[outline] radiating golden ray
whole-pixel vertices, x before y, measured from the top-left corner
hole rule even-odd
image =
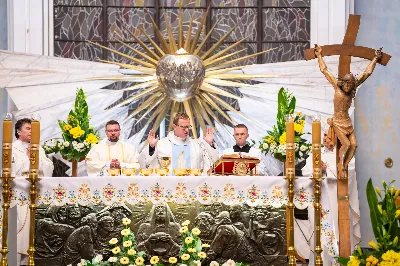
[[[155,80],[151,80],[146,82],[143,82],[139,84],[132,86],[119,90],[120,91],[127,91],[134,90],[142,88],[145,88],[156,85],[158,86],[158,81],[156,78]]]
[[[210,78],[214,79],[231,80],[249,80],[257,78],[277,78],[282,76],[276,75],[260,75],[236,74],[214,74],[216,75],[211,75],[207,77]]]
[[[161,109],[153,125],[153,129],[154,127],[156,131],[158,129],[162,121],[165,117],[165,116],[169,109],[170,111],[171,100],[169,100],[164,103],[166,103],[165,107]],[[152,121],[154,119],[149,119],[149,121]]]
[[[207,130],[206,125],[198,107],[197,106],[196,101],[194,99],[190,99],[192,107],[193,105],[193,110],[194,114],[197,119],[198,123],[199,123],[204,135]],[[199,131],[199,138],[201,137]]]
[[[218,97],[215,96],[211,94],[207,94],[216,101],[222,106],[227,109],[233,112],[241,117],[247,121],[256,125],[262,129],[262,127],[254,120],[253,120],[245,115],[240,111],[237,110]]]
[[[214,69],[206,69],[206,76],[207,78],[210,74],[211,75],[219,73],[226,73],[235,70],[243,69],[243,68],[252,66],[254,65],[247,65],[243,66],[239,66],[227,68],[218,69],[212,70]]]
[[[188,115],[190,119],[190,123],[192,127],[192,130],[194,138],[197,139],[197,131],[196,127],[194,123],[194,118],[191,107],[190,108],[189,100],[187,100],[183,102],[183,103],[185,110]]]
[[[142,43],[144,42],[138,38],[128,27],[123,24],[123,27],[127,30],[137,43],[139,43],[141,47],[155,59],[160,59],[160,56],[159,56],[153,51],[149,48],[148,48],[146,44]],[[143,29],[139,29],[139,31],[143,34],[145,34],[148,39],[153,45],[156,48],[155,46],[157,46],[159,50],[158,50],[162,56],[164,55],[162,50],[159,47],[147,34]]]
[[[205,53],[201,58],[202,59],[207,58],[213,51],[219,47],[232,32],[236,29],[238,25],[236,24],[220,39],[207,51]],[[211,33],[211,30],[210,31]]]
[[[216,66],[215,69],[221,68],[227,66],[237,63],[238,63],[252,57],[254,57],[264,53],[266,53],[272,50],[276,49],[278,48],[273,48],[271,49],[265,50],[260,52],[245,56],[235,59],[228,61]]]
[[[152,95],[147,99],[134,111],[130,114],[124,119],[126,120],[130,118],[131,118],[150,106],[155,106],[154,103],[156,102],[157,98],[159,99],[162,95],[162,93],[156,93]]]
[[[152,105],[151,104],[144,114],[142,114],[142,116],[136,121],[135,125],[137,124],[147,116],[151,111],[162,103],[164,99],[162,98],[157,99]],[[156,113],[157,109],[156,109],[154,113]]]
[[[160,42],[164,48],[165,51],[169,51],[169,47],[166,42],[162,35],[162,34],[154,20],[149,12],[147,8],[146,7],[145,11],[148,15],[149,19],[150,19],[154,29],[154,31]]]
[[[152,45],[154,47],[155,51],[156,51],[162,56],[166,55],[165,54],[165,53],[157,43],[142,29],[139,29],[141,33],[145,35]],[[156,55],[159,60],[161,58],[150,49],[148,47],[146,50],[147,52],[147,49],[151,51],[151,52],[153,52],[151,53]],[[143,44],[145,45],[144,42]]]
[[[156,69],[152,68],[143,67],[126,64],[122,63],[109,61],[107,60],[97,59],[98,61],[106,63],[111,64],[117,65],[123,68],[135,70],[146,74],[154,74],[156,73]]]
[[[203,92],[203,93],[200,94],[200,97],[204,100],[209,104],[225,118],[233,125],[234,125],[234,123],[232,119],[214,102],[207,94]]]
[[[145,62],[136,58],[125,54],[117,51],[113,49],[109,48],[94,42],[88,41],[90,43],[95,45],[112,52],[120,55],[131,60],[132,61],[142,65],[143,66],[150,68],[155,68],[155,66],[153,64]]]
[[[153,79],[153,77],[156,78],[155,76],[145,75],[132,76],[128,76],[124,75],[125,76],[114,76],[106,77],[90,78],[90,80],[125,80],[123,81],[128,80],[132,81],[137,80],[141,80],[150,78]]]
[[[207,41],[210,37],[215,28],[218,24],[220,20],[218,20],[213,26],[207,34],[200,44],[193,53],[193,55],[198,55],[203,49],[203,48],[205,45]]]
[[[173,101],[171,109],[169,123],[168,128],[168,132],[172,130],[173,118],[177,112],[177,111],[179,108],[179,103],[175,101]]]
[[[203,101],[205,100],[201,101],[201,104],[205,111],[209,114],[211,118],[219,124],[221,125],[221,126],[228,135],[232,135],[231,132],[228,131],[224,125],[220,120],[217,115],[213,112],[209,106],[208,107],[207,101]],[[213,130],[217,131],[215,127],[213,127]],[[231,122],[232,125],[234,125],[236,124]]]
[[[178,50],[177,47],[175,40],[175,39],[172,32],[171,25],[170,26],[168,15],[164,9],[163,8],[164,15],[164,19],[166,26],[168,37],[169,45],[170,49],[170,53],[172,54]]]
[[[172,100],[169,100],[162,102],[153,113],[150,117],[146,123],[142,128],[146,130],[150,123],[153,122],[156,117],[158,117],[153,125],[153,129],[156,131],[158,129],[160,122],[161,124],[162,119],[158,119],[164,112],[164,117],[165,115],[165,114],[169,108],[168,108],[171,101]],[[158,126],[157,124],[156,122],[158,122]]]
[[[158,61],[151,57],[141,52],[127,44],[121,41],[118,42],[120,43],[128,48],[141,56],[149,61],[155,66],[157,65]]]
[[[190,54],[192,54],[196,48],[196,46],[198,42],[201,32],[205,24],[207,17],[208,14],[210,9],[210,5],[209,5],[198,29],[196,33],[192,43],[190,47]]]
[[[223,51],[218,52],[218,53],[207,58],[204,58],[204,63],[208,63],[208,62],[220,57],[222,55],[227,52],[231,50],[238,45],[244,41],[248,37],[244,38],[231,45],[230,45],[222,50]],[[203,60],[203,57],[202,58]]]
[[[205,78],[204,81],[211,84],[216,85],[225,86],[229,86],[246,88],[264,88],[266,87],[255,85],[249,84],[237,82],[225,80],[219,79],[209,78]]]
[[[215,64],[226,59],[227,58],[231,57],[244,51],[248,49],[246,47],[245,49],[239,50],[234,52],[221,57],[214,60],[207,62],[209,63],[204,63],[204,65],[206,68],[210,68],[210,66]]]
[[[202,90],[206,92],[213,93],[223,96],[224,96],[238,100],[239,100],[242,98],[238,96],[230,93],[205,82],[204,81],[201,87],[201,91]]]
[[[179,9],[178,18],[178,47],[179,45],[178,49],[181,48],[183,48],[183,41],[184,35],[183,37],[182,20],[182,9],[180,5]]]
[[[158,84],[142,91],[137,94],[133,95],[135,96],[130,97],[122,102],[116,105],[114,108],[120,107],[124,105],[140,98],[145,96],[146,95],[150,93],[153,93],[158,91],[159,86]]]
[[[187,32],[186,39],[184,44],[184,48],[186,51],[190,50],[190,41],[192,32],[193,22],[194,19],[192,15],[191,17],[188,30]]]

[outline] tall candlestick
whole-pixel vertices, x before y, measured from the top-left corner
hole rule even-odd
[[[295,149],[294,142],[295,138],[294,125],[294,120],[292,115],[288,115],[286,119],[287,120],[286,125],[286,168],[285,178],[288,182],[288,201],[286,213],[287,223],[288,245],[287,250],[288,255],[289,259],[289,266],[296,266],[296,260],[295,256],[296,252],[294,245],[294,192],[295,170]]]
[[[37,210],[36,200],[38,188],[37,184],[40,180],[38,174],[39,159],[40,127],[40,123],[37,118],[33,118],[31,124],[31,135],[30,158],[30,170],[28,179],[31,183],[30,190],[30,221],[29,240],[28,257],[27,266],[34,266],[34,254],[35,250],[34,246],[35,226],[36,208]]]
[[[313,173],[313,177],[311,178],[314,182],[314,193],[315,199],[314,206],[315,228],[315,265],[320,266],[324,265],[321,256],[322,251],[321,238],[321,222],[320,218],[321,212],[321,206],[320,202],[321,192],[321,185],[320,183],[322,179],[321,160],[321,125],[319,116],[315,116],[312,123],[312,143]]]
[[[8,212],[9,212],[11,197],[10,199],[11,190],[10,181],[14,178],[11,177],[12,157],[12,116],[8,112],[4,118],[3,125],[3,132],[2,155],[2,175],[1,177],[3,190],[2,194],[3,198],[3,205],[2,203],[3,213],[2,238],[1,242],[2,246],[1,252],[2,256],[1,261],[1,266],[8,266],[7,254],[8,252]]]

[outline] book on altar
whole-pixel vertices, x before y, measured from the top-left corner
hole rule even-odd
[[[214,174],[219,175],[236,175],[240,176],[251,175],[256,175],[256,170],[257,166],[260,162],[259,158],[246,155],[242,153],[236,153],[234,154],[228,154],[224,155],[215,163],[214,170]]]

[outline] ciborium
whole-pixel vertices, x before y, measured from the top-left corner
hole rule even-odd
[[[162,168],[167,169],[168,169],[171,164],[171,157],[160,157],[160,163]]]
[[[126,176],[131,176],[135,174],[136,173],[136,169],[134,168],[122,168],[122,174],[124,174]]]
[[[174,54],[167,54],[160,59],[156,67],[156,73],[160,86],[168,97],[175,101],[182,102],[191,98],[198,92],[205,76],[205,70],[203,62],[199,56],[188,54],[185,50],[181,48]]]
[[[153,173],[153,169],[151,168],[141,168],[140,170],[140,174],[142,174],[144,176],[148,176]]]
[[[174,174],[177,176],[187,176],[190,171],[190,169],[182,168],[177,168],[173,169]]]
[[[193,168],[189,169],[189,174],[193,175],[194,176],[198,176],[202,174],[203,170],[204,169],[198,168]]]
[[[156,169],[155,170],[155,171],[158,175],[163,176],[167,175],[169,171],[169,169],[167,168],[158,168]]]
[[[118,176],[120,173],[120,169],[118,168],[109,168],[108,167],[107,172],[110,176]]]

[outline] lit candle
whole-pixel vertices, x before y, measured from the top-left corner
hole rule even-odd
[[[38,121],[33,120],[31,123],[31,136],[30,163],[30,169],[38,169],[39,165],[39,153],[40,133],[40,122]]]
[[[6,169],[8,169],[9,173],[11,173],[11,168],[12,160],[11,156],[12,152],[11,153],[12,145],[12,140],[13,138],[12,133],[13,131],[12,126],[11,115],[7,114],[4,119],[3,122],[3,137],[2,158],[2,164],[3,174]]]

